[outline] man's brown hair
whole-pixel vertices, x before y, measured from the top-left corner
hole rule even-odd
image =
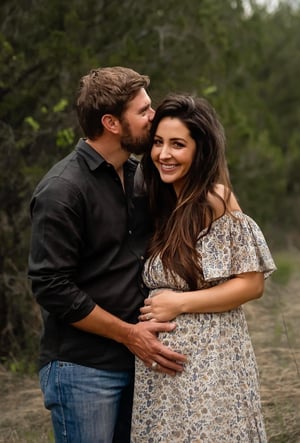
[[[146,88],[150,85],[150,80],[148,76],[140,74],[129,68],[116,66],[114,67],[108,67],[93,69],[86,75],[81,78],[77,97],[76,108],[79,122],[85,136],[93,140],[102,134],[103,128],[101,121],[102,116],[106,114],[111,114],[119,118],[121,118],[129,103],[137,94],[142,88]]]

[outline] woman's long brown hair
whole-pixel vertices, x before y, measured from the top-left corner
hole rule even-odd
[[[172,275],[177,274],[185,280],[191,290],[197,289],[197,283],[202,275],[196,244],[200,237],[209,231],[215,216],[213,208],[208,198],[209,194],[214,196],[222,202],[225,213],[231,191],[231,187],[225,155],[225,137],[223,128],[214,109],[205,99],[183,94],[177,94],[166,97],[157,109],[152,124],[150,150],[143,156],[142,165],[145,181],[149,194],[151,210],[154,218],[155,230],[149,249],[149,254],[153,259],[160,254],[165,269],[170,271]],[[151,159],[151,149],[159,122],[166,117],[174,117],[179,119],[185,124],[196,144],[196,150],[195,157],[186,178],[182,191],[177,199],[173,186],[162,182],[158,172]],[[215,185],[222,183],[227,191],[224,199],[215,192]]]

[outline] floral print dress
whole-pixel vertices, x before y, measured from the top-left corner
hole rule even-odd
[[[257,366],[243,310],[240,306],[228,312],[214,313],[183,314],[176,318],[177,329],[168,333],[159,333],[159,338],[164,344],[188,357],[184,372],[173,377],[148,369],[140,360],[136,358],[136,370],[131,443],[217,443],[221,442],[236,443],[246,443],[267,442],[261,410]],[[238,274],[253,271],[264,272],[265,277],[271,274],[276,268],[262,232],[256,223],[247,215],[239,211],[235,211],[231,214],[226,214],[213,222],[210,232],[199,240],[197,246],[201,259],[203,274],[199,283],[199,289],[219,284]],[[164,273],[161,261],[158,257],[151,266],[146,262],[144,272],[144,280],[150,289],[150,295],[163,288],[169,288],[178,292],[178,298],[182,291],[189,290],[186,284],[178,275],[176,278]]]

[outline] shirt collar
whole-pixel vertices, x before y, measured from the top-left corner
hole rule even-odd
[[[95,170],[103,164],[107,164],[106,160],[94,149],[87,143],[86,143],[85,139],[81,138],[78,142],[75,149],[84,159],[88,166],[91,171]],[[124,167],[130,171],[131,169],[134,173],[138,162],[134,156],[130,156],[128,160],[125,162]]]
[[[76,146],[76,150],[84,159],[91,171],[93,171],[103,164],[104,163],[106,163],[105,159],[83,139],[80,139],[77,144]]]

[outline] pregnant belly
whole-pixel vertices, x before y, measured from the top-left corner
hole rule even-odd
[[[240,342],[240,338],[248,335],[245,317],[242,308],[222,313],[205,313],[185,314],[178,316],[174,321],[177,327],[171,332],[165,332],[159,333],[159,340],[165,345],[169,347],[173,350],[184,354],[191,357],[195,352],[198,354],[200,350],[205,354],[217,346],[220,348],[227,347],[229,342],[231,343]]]

